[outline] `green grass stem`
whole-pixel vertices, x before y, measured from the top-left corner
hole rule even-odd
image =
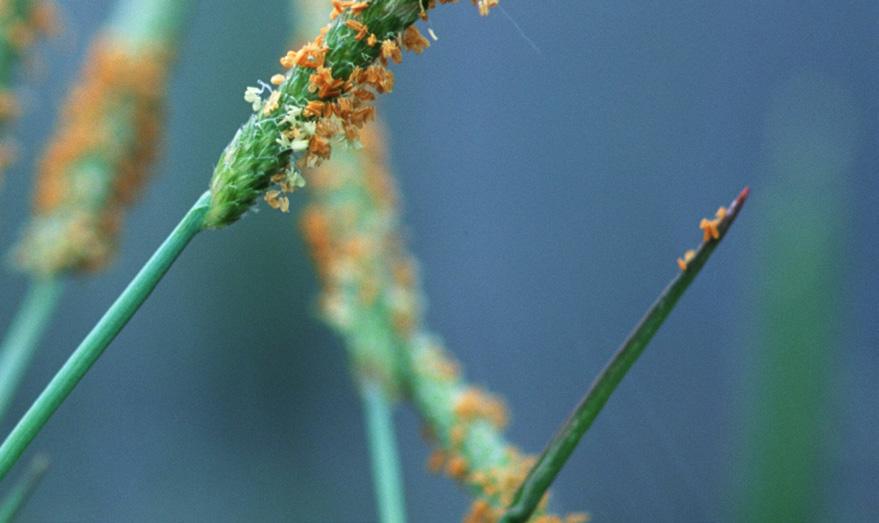
[[[546,448],[518,490],[511,505],[500,521],[504,523],[516,523],[525,522],[537,508],[542,498],[612,394],[672,311],[679,300],[705,264],[736,218],[749,193],[747,187],[732,203],[725,218],[718,225],[719,239],[704,241],[687,267],[663,291],[593,383],[585,396]]]
[[[144,302],[176,259],[202,227],[204,217],[209,208],[210,194],[205,192],[197,201],[167,238],[159,247],[66,362],[7,437],[0,448],[0,481],[4,478],[45,424]]]
[[[367,432],[372,463],[373,484],[375,489],[380,523],[404,523],[406,519],[401,469],[394,429],[392,408],[386,392],[380,383],[366,383],[361,392],[365,414]]]
[[[0,502],[0,523],[11,523],[16,517],[39,485],[40,482],[49,468],[49,459],[44,455],[38,455],[32,461],[28,469],[18,483],[14,485],[4,498]]]
[[[37,349],[41,338],[53,315],[64,286],[59,278],[34,279],[22,304],[7,331],[0,346],[0,423],[2,423],[11,405],[17,390]]]

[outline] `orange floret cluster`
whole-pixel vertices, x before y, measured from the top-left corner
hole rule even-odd
[[[26,234],[19,256],[23,266],[42,272],[55,272],[63,270],[94,270],[104,266],[113,251],[125,208],[136,196],[147,177],[155,152],[161,121],[161,109],[169,54],[158,49],[131,54],[125,46],[107,37],[96,42],[91,51],[79,83],[73,90],[63,109],[57,132],[40,163],[34,202],[34,219]],[[130,127],[120,134],[115,125],[119,114],[128,114]]]
[[[470,421],[474,419],[481,418],[488,420],[499,429],[505,428],[508,422],[508,416],[506,407],[501,400],[476,387],[471,387],[460,394],[455,403],[453,411],[458,418],[465,421]]]
[[[307,152],[299,160],[298,167],[311,167],[330,157],[332,150],[332,140],[341,134],[350,142],[356,142],[361,128],[375,117],[375,110],[371,103],[377,95],[393,91],[394,75],[381,63],[376,63],[365,68],[355,68],[346,80],[335,78],[331,69],[322,65],[327,47],[320,47],[320,36],[317,41],[306,46],[292,55],[294,64],[315,70],[309,77],[309,91],[317,97],[308,101],[302,111],[302,115],[313,120],[316,126],[310,137],[302,125],[293,125],[282,137],[292,142],[307,136],[308,140]],[[383,45],[390,49],[397,44],[390,41]],[[402,57],[392,52],[391,57],[396,61]]]
[[[510,504],[516,491],[536,462],[536,457],[523,455],[516,447],[506,445],[503,449],[503,459],[488,467],[484,462],[470,460],[479,450],[472,447],[472,431],[481,431],[485,428],[476,424],[487,423],[500,432],[507,422],[506,410],[497,399],[476,388],[468,387],[459,394],[452,408],[454,422],[439,450],[434,451],[428,459],[428,469],[436,473],[444,473],[449,477],[476,490],[478,495],[469,512],[462,520],[466,523],[495,523],[500,519],[506,506]],[[548,501],[548,493],[544,498],[533,521],[550,522],[581,522],[587,519],[585,515],[575,514],[564,517],[544,514]],[[431,350],[431,359],[447,360],[441,348],[437,347]],[[460,379],[456,376],[450,380],[456,381]],[[431,439],[436,440],[436,436],[431,435]]]
[[[383,137],[374,124],[362,132],[363,154],[342,158],[345,162],[332,166],[323,166],[314,170],[311,177],[314,193],[319,199],[340,189],[348,191],[343,203],[330,199],[331,204],[311,204],[304,210],[301,225],[323,284],[321,307],[328,321],[343,332],[356,329],[352,321],[373,315],[389,325],[389,336],[399,340],[407,336],[418,310],[418,304],[408,302],[404,295],[392,301],[383,293],[385,285],[380,279],[388,275],[411,278],[412,268],[403,263],[386,262],[386,253],[399,245],[399,237],[384,228],[396,204],[396,191],[389,177],[383,152]],[[390,391],[399,388],[394,368],[399,357],[392,352],[391,343],[356,356],[360,372],[380,377]],[[357,168],[352,168],[355,157]]]
[[[716,212],[713,219],[702,218],[699,224],[699,228],[703,233],[703,242],[715,241],[720,239],[720,232],[719,228],[723,220],[727,218],[728,214],[727,208],[721,206]],[[697,254],[695,250],[691,249],[685,252],[684,256],[677,259],[677,264],[681,271],[686,271],[690,262],[694,259]]]
[[[264,199],[272,207],[282,210],[288,209],[287,190],[305,185],[300,170],[318,165],[330,157],[336,143],[341,141],[357,145],[360,132],[364,125],[376,117],[373,102],[377,95],[392,92],[394,85],[394,74],[386,68],[390,63],[401,64],[403,49],[421,54],[431,43],[411,24],[397,36],[383,38],[371,30],[361,15],[374,3],[368,1],[332,0],[331,21],[343,16],[340,23],[350,31],[350,37],[377,50],[375,60],[368,65],[353,67],[342,72],[327,61],[329,50],[326,39],[332,25],[325,26],[317,37],[297,50],[290,50],[280,58],[280,64],[289,72],[271,77],[271,84],[277,86],[266,100],[262,99],[263,88],[248,88],[245,97],[263,116],[279,118],[280,137],[278,141],[284,150],[292,153],[294,162],[285,174],[286,184],[276,184],[265,193]],[[303,69],[308,71],[308,99],[304,100],[285,95],[288,81],[299,75]],[[473,0],[483,15],[497,4],[497,0]],[[426,11],[435,7],[436,1],[429,1],[421,16],[426,19]],[[450,0],[439,0],[441,4],[454,3]]]
[[[706,242],[710,240],[717,240],[721,237],[718,228],[720,224],[727,214],[727,210],[725,207],[721,207],[716,211],[715,218],[711,220],[704,218],[700,221],[699,227],[703,232],[703,242]]]
[[[686,271],[688,265],[696,255],[696,251],[692,249],[688,249],[685,253],[683,257],[677,259],[677,264],[681,271]]]

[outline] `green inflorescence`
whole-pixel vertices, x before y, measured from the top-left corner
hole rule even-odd
[[[225,149],[216,166],[210,186],[212,196],[211,209],[206,219],[205,227],[216,228],[228,225],[236,221],[250,209],[260,195],[270,187],[274,176],[283,173],[293,186],[301,185],[301,175],[297,161],[300,146],[283,138],[292,127],[316,121],[315,116],[306,116],[303,110],[309,102],[317,100],[332,101],[337,95],[322,97],[312,89],[311,80],[314,68],[298,66],[291,69],[276,92],[272,110],[265,110],[265,105],[258,103],[253,104],[257,110],[239,130]],[[369,45],[365,38],[357,38],[357,31],[346,23],[350,20],[355,20],[365,25],[379,40],[396,39],[426,10],[421,0],[373,0],[365,10],[358,14],[343,12],[330,23],[321,41],[327,48],[324,64],[332,73],[333,78],[346,82],[357,68],[365,68],[377,61],[380,51],[379,46]]]

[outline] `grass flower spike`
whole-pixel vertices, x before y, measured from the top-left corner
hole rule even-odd
[[[386,67],[388,61],[399,62],[399,48],[419,53],[430,44],[413,25],[420,18],[425,18],[436,2],[419,0],[385,0],[355,1],[333,0],[329,23],[313,41],[281,57],[280,62],[287,71],[282,78],[275,76],[272,83],[278,87],[250,87],[245,92],[245,100],[252,105],[254,113],[229,144],[216,166],[211,185],[211,209],[204,225],[215,228],[225,226],[239,219],[262,195],[271,206],[284,210],[289,207],[285,194],[304,185],[303,168],[316,166],[330,157],[337,142],[357,143],[359,130],[376,115],[372,102],[378,94],[391,92],[395,77]],[[481,11],[486,11],[494,2],[478,2]]]
[[[115,252],[125,209],[136,197],[147,178],[154,158],[161,125],[165,88],[172,47],[181,26],[183,3],[167,0],[151,2],[127,0],[104,34],[93,45],[80,78],[64,107],[58,129],[40,164],[32,218],[16,255],[20,267],[42,277],[67,272],[92,271],[104,267]],[[148,4],[150,8],[135,11],[134,7]]]
[[[388,169],[384,151],[386,141],[374,123],[362,130],[363,150],[341,154],[310,174],[310,195],[314,198],[302,214],[302,227],[323,285],[321,308],[324,318],[344,338],[359,376],[380,380],[389,391],[410,397],[425,422],[425,434],[435,449],[428,460],[429,469],[444,474],[466,486],[476,499],[466,522],[496,522],[534,461],[504,439],[503,432],[508,416],[505,406],[498,398],[463,380],[458,365],[441,344],[440,339],[426,329],[421,313],[422,303],[417,267],[400,236],[400,218],[395,184]],[[582,515],[570,515],[566,521],[582,521]]]
[[[47,456],[40,454],[34,458],[20,480],[8,492],[0,502],[0,522],[5,523],[15,521],[19,513],[37,488],[48,470],[50,462]]]

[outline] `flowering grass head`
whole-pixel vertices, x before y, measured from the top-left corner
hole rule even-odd
[[[105,266],[115,252],[125,210],[135,199],[147,179],[154,159],[163,118],[165,87],[172,54],[170,50],[179,32],[185,3],[177,0],[126,0],[120,4],[115,17],[89,51],[84,68],[63,107],[56,131],[40,162],[31,220],[16,251],[17,262],[24,270],[44,276],[68,272],[94,271]]]
[[[392,92],[395,78],[386,66],[390,62],[399,63],[402,59],[401,49],[420,53],[430,44],[413,25],[420,18],[424,19],[437,2],[416,0],[385,0],[353,1],[333,0],[328,23],[315,39],[296,50],[291,50],[279,60],[287,73],[273,76],[271,83],[277,87],[264,86],[247,88],[244,100],[251,103],[254,113],[229,144],[217,164],[211,184],[212,206],[205,223],[206,227],[222,227],[239,219],[254,203],[261,194],[272,207],[286,210],[289,206],[286,194],[305,184],[301,169],[317,166],[331,156],[333,149],[339,142],[357,145],[361,128],[375,117],[373,102],[377,95]],[[484,12],[497,2],[474,2]]]
[[[424,324],[418,267],[400,235],[399,195],[387,164],[385,139],[375,123],[367,125],[361,133],[362,150],[344,151],[310,173],[311,202],[303,212],[301,224],[322,284],[321,309],[324,318],[345,340],[358,377],[380,381],[388,391],[410,397],[424,420],[426,438],[434,449],[428,459],[427,467],[460,483],[476,498],[465,522],[496,522],[535,461],[505,440],[503,433],[510,417],[506,407],[498,397],[463,380],[459,365]],[[556,519],[541,512],[535,521],[582,522],[580,515]]]
[[[160,126],[168,53],[161,49],[143,50],[133,54],[112,38],[105,37],[91,48],[86,68],[64,107],[58,130],[40,163],[34,203],[34,214],[18,251],[18,260],[23,267],[34,272],[48,274],[66,271],[96,270],[104,266],[114,251],[125,208],[130,204],[148,177],[148,169],[154,158]]]

